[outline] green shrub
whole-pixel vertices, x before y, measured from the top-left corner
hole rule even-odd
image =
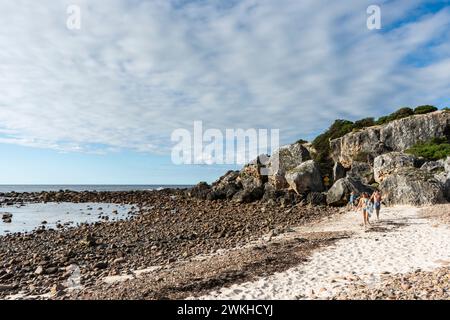
[[[419,106],[414,109],[414,114],[424,114],[433,112],[438,110],[435,106],[429,105],[422,105],[424,106]]]
[[[414,115],[414,110],[408,107],[403,107],[394,112],[387,116],[380,117],[375,123],[376,125],[380,125],[388,123],[392,121],[400,119]]]
[[[389,122],[389,117],[387,116],[381,116],[383,117],[379,117],[375,123],[377,125],[381,125],[385,124]]]
[[[354,129],[361,129],[369,127],[375,125],[375,123],[374,118],[370,117],[362,119],[361,120],[355,121],[354,125]]]
[[[393,113],[389,115],[390,121],[395,120],[401,119],[412,115],[414,114],[414,112],[411,108],[405,107],[399,109]]]
[[[446,138],[435,138],[426,142],[422,142],[415,145],[405,152],[419,157],[422,157],[428,160],[437,160],[445,158],[450,155],[450,144]]]
[[[308,141],[303,139],[300,139],[295,142],[298,144],[303,144],[308,143]]]

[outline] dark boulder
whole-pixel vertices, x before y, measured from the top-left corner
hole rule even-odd
[[[206,198],[207,200],[208,195],[211,191],[211,186],[205,182],[201,182],[199,183],[188,191],[188,194],[189,196],[205,200]]]

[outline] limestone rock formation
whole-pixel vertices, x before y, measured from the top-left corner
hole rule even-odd
[[[300,143],[296,143],[288,145],[279,148],[274,152],[269,161],[268,168],[270,173],[269,178],[269,182],[278,190],[283,189],[288,187],[288,184],[285,178],[285,174],[289,171],[295,168],[304,162],[311,159],[310,153],[307,148]]]
[[[376,182],[380,183],[389,175],[393,173],[397,170],[401,168],[410,167],[414,167],[417,165],[418,159],[414,156],[400,152],[391,152],[379,156],[374,159],[374,166],[373,164],[374,172],[374,178]]]
[[[427,205],[441,203],[445,202],[443,187],[442,183],[437,180],[434,176],[427,171],[412,167],[405,167],[398,169],[393,173],[388,176],[381,182],[380,187],[383,197],[385,203],[389,205],[397,204],[420,205]]]
[[[330,141],[331,153],[332,157],[335,162],[340,162],[344,167],[349,168],[354,160],[364,157],[374,158],[382,154],[392,151],[403,151],[411,147],[416,143],[426,141],[437,137],[448,136],[450,132],[450,113],[446,111],[437,111],[431,113],[413,116],[393,121],[381,126],[375,126],[347,134],[340,138],[336,139]]]

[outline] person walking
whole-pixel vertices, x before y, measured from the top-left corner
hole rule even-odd
[[[368,226],[366,225],[370,225],[369,218],[370,202],[370,198],[368,194],[369,193],[363,193],[359,201],[357,208],[362,210],[363,218],[363,225],[365,229]]]
[[[355,192],[353,191],[351,191],[349,198],[348,206],[348,210],[354,210],[356,206],[355,203],[357,199],[357,196]]]
[[[379,217],[381,206],[382,197],[380,192],[377,190],[372,194],[371,199],[373,201],[373,205],[376,213],[377,221],[379,221]]]

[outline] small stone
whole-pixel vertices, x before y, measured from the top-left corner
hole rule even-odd
[[[104,262],[99,262],[95,264],[94,267],[96,269],[106,269],[108,267],[108,263]]]
[[[44,273],[44,270],[42,266],[38,266],[34,273],[38,275],[40,275]]]
[[[121,258],[116,258],[113,262],[113,264],[120,264],[126,261],[125,260],[123,257],[119,257]]]
[[[56,285],[53,285],[50,291],[51,295],[54,296],[60,296],[64,294],[65,287],[59,284],[54,284]]]

